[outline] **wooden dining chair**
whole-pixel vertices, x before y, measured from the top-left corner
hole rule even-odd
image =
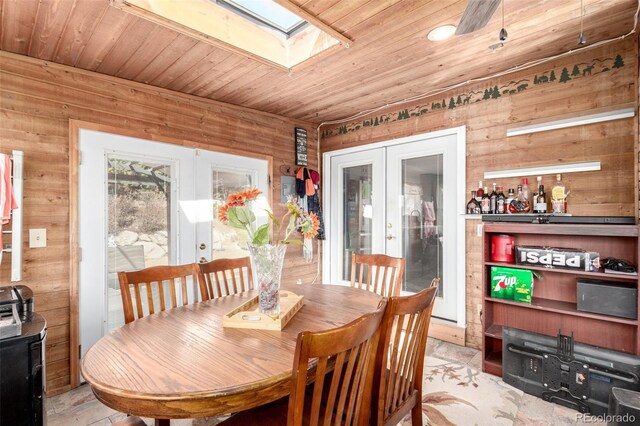
[[[200,288],[203,300],[234,294],[245,292],[254,288],[251,263],[250,257],[244,257],[233,259],[218,259],[208,262],[198,264]]]
[[[397,425],[411,411],[413,426],[422,425],[422,395],[423,365],[429,325],[440,279],[435,277],[430,287],[414,295],[389,298],[381,327],[373,384],[374,394],[372,398],[372,425]]]
[[[386,299],[383,299],[376,310],[361,317],[341,327],[321,332],[310,332],[304,331],[298,334],[294,359],[289,397],[264,406],[242,412],[219,424],[226,426],[254,426],[267,424],[264,419],[270,419],[268,424],[293,426],[308,425],[368,425],[370,420],[371,394],[375,354],[378,346],[379,332],[386,305]]]
[[[402,279],[405,267],[405,259],[378,254],[367,255],[354,253],[352,256],[351,275],[351,287],[361,288],[379,294],[384,297],[399,296],[402,284]]]
[[[129,323],[146,315],[155,313],[157,310],[161,311],[181,305],[189,305],[188,290],[188,277],[191,277],[193,284],[197,283],[199,270],[195,264],[173,266],[156,266],[137,271],[127,272],[118,272],[118,276],[123,304],[125,323]],[[168,283],[168,292],[170,297],[167,297],[167,289],[164,283]],[[197,293],[191,302],[195,302],[198,298]],[[132,297],[132,289],[134,297]]]

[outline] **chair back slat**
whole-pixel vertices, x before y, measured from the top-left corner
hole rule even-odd
[[[198,280],[198,267],[193,264],[173,266],[155,266],[138,271],[124,272],[118,272],[125,320],[126,324],[144,316],[144,302],[146,298],[146,310],[151,314],[178,306],[178,299],[177,288],[180,288],[180,299],[183,305],[194,302],[198,300],[197,290],[195,290],[194,300],[189,301],[187,282],[190,277],[194,286]],[[170,288],[172,305],[168,306],[165,296],[165,281]],[[142,296],[145,291],[146,297]]]
[[[309,414],[308,420],[310,425],[328,425],[332,424],[351,425],[366,425],[369,421],[371,398],[371,389],[374,363],[373,359],[378,343],[379,330],[387,300],[383,300],[376,311],[365,315],[342,327],[322,332],[302,332],[298,335],[294,362],[288,413],[288,426],[302,425],[305,411]],[[315,378],[311,392],[305,392],[308,379],[309,361],[317,358],[315,369]],[[328,393],[325,386],[329,386]]]
[[[253,278],[250,257],[233,259],[218,259],[205,263],[198,263],[201,286],[201,293],[209,299],[240,293],[253,289]]]
[[[351,268],[351,286],[367,290],[379,294],[384,297],[399,296],[401,291],[402,281],[405,266],[405,262],[404,258],[397,258],[379,254],[368,255],[358,254],[353,254]]]
[[[435,277],[430,287],[414,295],[403,297],[390,297],[381,327],[379,343],[376,356],[373,386],[375,390],[372,402],[373,425],[394,425],[400,422],[408,412],[412,412],[412,424],[421,424],[421,406],[423,361],[431,315],[437,292],[439,279]]]

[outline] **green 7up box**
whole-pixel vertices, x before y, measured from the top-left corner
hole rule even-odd
[[[520,269],[491,266],[491,297],[514,300],[520,302],[531,303],[533,287],[533,276],[532,271]]]

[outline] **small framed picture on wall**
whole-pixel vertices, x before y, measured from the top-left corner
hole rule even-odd
[[[308,164],[307,153],[307,133],[306,129],[300,128],[295,128],[295,132],[296,156],[296,165],[301,166],[305,166]]]

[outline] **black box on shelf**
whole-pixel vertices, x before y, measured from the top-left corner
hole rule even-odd
[[[590,272],[597,272],[600,267],[600,262],[599,253],[595,252],[589,252],[577,249],[530,246],[516,246],[516,264],[543,267],[569,269]]]
[[[637,288],[613,282],[598,280],[579,278],[577,284],[577,310],[581,311],[632,319],[637,319]]]

